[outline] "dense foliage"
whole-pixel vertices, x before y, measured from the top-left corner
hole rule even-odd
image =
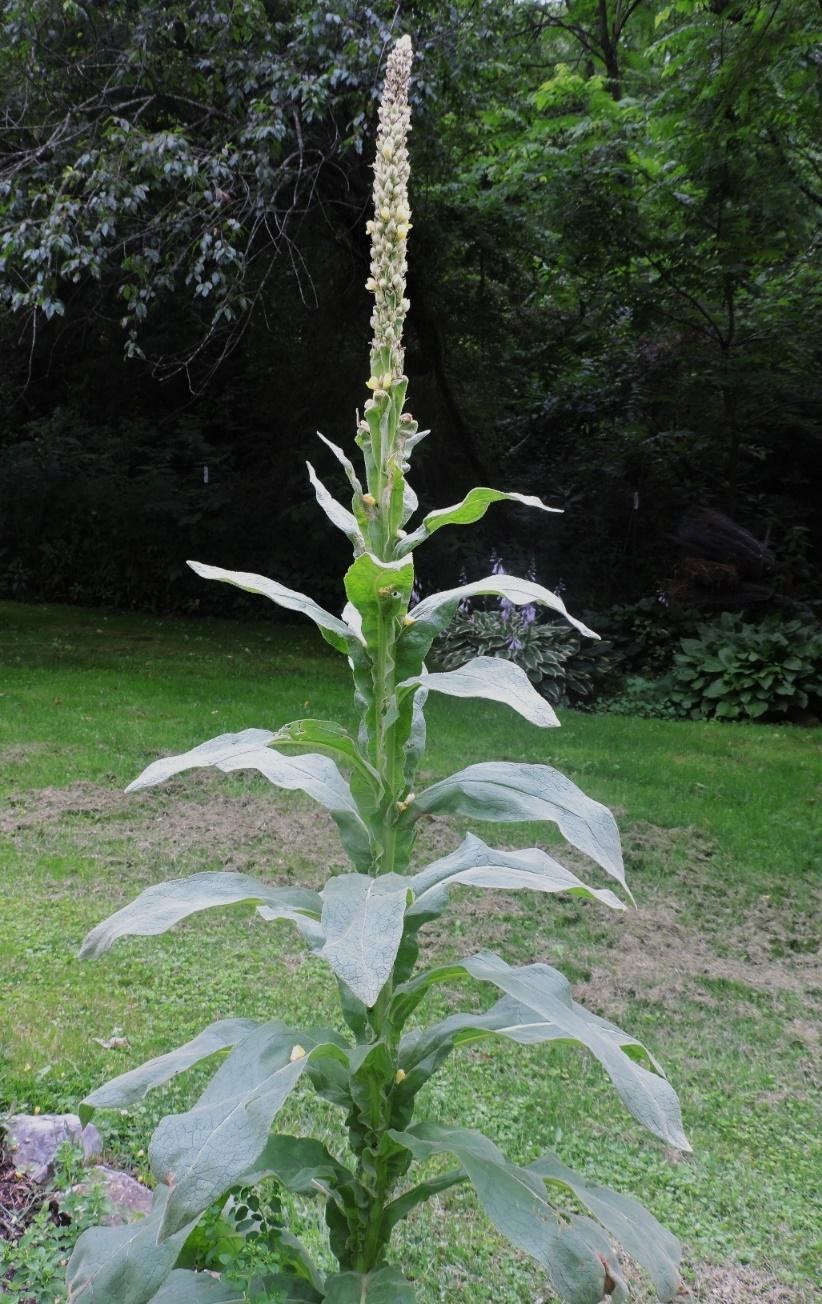
[[[327,441],[352,490],[351,511],[334,498],[308,465],[318,505],[354,548],[342,618],[272,579],[191,562],[197,575],[244,589],[308,617],[350,667],[359,721],[356,737],[334,721],[309,719],[222,736],[151,764],[130,788],[147,788],[192,768],[258,771],[279,788],[302,790],[330,811],[354,872],[332,873],[320,891],[263,883],[243,873],[212,871],[153,885],[86,936],[81,954],[99,957],[123,936],[159,934],[202,909],[250,903],[266,921],[288,920],[337,979],[344,1032],[235,1017],[218,1020],[185,1044],[93,1091],[80,1111],[128,1106],[179,1074],[220,1054],[223,1060],[191,1110],[163,1118],[150,1143],[149,1160],[157,1184],[151,1213],[135,1226],[90,1228],[79,1238],[67,1268],[71,1304],[275,1304],[414,1304],[414,1285],[391,1260],[392,1231],[421,1203],[458,1184],[470,1183],[483,1210],[499,1231],[546,1270],[558,1295],[569,1304],[628,1298],[612,1237],[644,1267],[662,1300],[673,1301],[681,1289],[679,1244],[649,1212],[623,1195],[590,1183],[549,1152],[525,1167],[509,1160],[483,1132],[418,1116],[420,1091],[460,1046],[492,1037],[527,1045],[569,1043],[591,1052],[634,1119],[671,1147],[689,1150],[676,1095],[653,1056],[635,1039],[573,1000],[568,979],[545,963],[512,966],[490,950],[432,967],[419,966],[422,929],[444,913],[455,885],[570,893],[620,911],[625,903],[610,889],[591,887],[542,849],[494,850],[470,833],[453,852],[411,872],[419,820],[441,812],[499,822],[548,821],[627,893],[619,836],[613,815],[549,765],[482,761],[414,792],[426,744],[425,708],[429,693],[502,702],[540,728],[559,721],[517,665],[481,655],[448,672],[428,671],[424,658],[464,601],[493,594],[517,608],[541,606],[566,618],[583,637],[595,637],[541,584],[500,573],[425,597],[411,609],[416,551],[442,528],[473,524],[500,500],[549,511],[536,497],[478,487],[452,507],[430,512],[407,531],[419,503],[406,477],[414,450],[426,434],[405,407],[408,378],[403,372],[406,269],[410,41],[404,36],[389,57],[377,145],[369,289],[374,295],[369,391],[356,432],[364,479],[344,451]],[[323,1203],[334,1267],[319,1262],[245,1190],[265,1180]],[[246,1289],[198,1272],[210,1247],[198,1229],[205,1215],[218,1241],[247,1230],[271,1243],[277,1261]],[[279,1113],[300,1082],[341,1110],[348,1146],[275,1131]],[[498,998],[488,1009],[467,1008],[427,1027],[416,1024],[429,991],[467,982]],[[242,1215],[213,1222],[214,1207],[229,1201]],[[435,1170],[410,1176],[412,1166],[432,1159]]]
[[[822,711],[822,632],[808,628],[801,620],[752,626],[726,613],[716,623],[698,626],[697,637],[682,640],[670,681],[664,685],[665,696],[679,715],[692,718],[740,720],[766,718],[777,719]]]
[[[367,337],[367,248],[361,229],[370,183],[364,148],[373,135],[377,67],[395,17],[414,34],[419,55],[414,142],[417,196],[408,361],[420,417],[446,434],[436,453],[419,452],[422,500],[497,474],[570,510],[538,550],[537,571],[595,607],[677,589],[683,602],[746,609],[783,594],[808,596],[820,547],[812,486],[820,470],[818,430],[820,135],[817,8],[811,0],[574,0],[563,5],[381,5],[159,0],[14,0],[0,14],[0,345],[4,415],[0,425],[0,585],[5,593],[147,607],[195,608],[205,600],[178,564],[180,546],[323,583],[328,571],[304,524],[309,503],[298,471],[317,422],[334,439],[358,399],[358,360]],[[758,561],[696,550],[682,520],[702,507],[720,508],[766,545]],[[471,544],[432,541],[422,578],[425,587],[477,569],[495,536],[481,529]],[[318,393],[318,358],[335,362]],[[512,532],[526,545],[526,519],[514,514]]]

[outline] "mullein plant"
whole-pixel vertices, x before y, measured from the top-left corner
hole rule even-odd
[[[301,790],[328,809],[353,868],[330,877],[321,891],[270,885],[237,872],[205,872],[153,886],[88,934],[81,954],[97,958],[124,935],[155,935],[206,908],[250,903],[263,921],[288,919],[337,979],[343,1032],[235,1017],[214,1022],[189,1042],[98,1088],[81,1105],[84,1122],[99,1108],[126,1108],[193,1066],[223,1056],[206,1089],[191,1110],[163,1118],[150,1143],[149,1157],[156,1184],[152,1211],[143,1221],[123,1227],[96,1227],[81,1235],[67,1269],[71,1304],[240,1304],[244,1291],[186,1266],[186,1244],[200,1219],[237,1189],[272,1180],[284,1191],[322,1201],[336,1270],[323,1272],[296,1238],[282,1232],[278,1268],[255,1282],[253,1299],[351,1304],[408,1304],[416,1293],[391,1254],[392,1232],[422,1201],[467,1182],[494,1227],[547,1271],[557,1295],[573,1304],[627,1298],[613,1240],[648,1271],[661,1300],[672,1300],[680,1287],[679,1244],[639,1203],[578,1176],[551,1152],[524,1166],[508,1159],[492,1140],[473,1128],[415,1117],[418,1093],[455,1050],[481,1040],[584,1047],[601,1064],[629,1113],[665,1144],[687,1150],[677,1097],[651,1054],[629,1035],[576,1002],[563,975],[543,962],[515,967],[488,950],[431,969],[419,966],[420,930],[446,910],[452,886],[574,894],[619,911],[624,903],[609,889],[589,886],[544,850],[495,850],[470,832],[453,852],[421,868],[410,868],[419,822],[439,813],[503,822],[548,821],[627,892],[618,832],[612,814],[547,764],[479,763],[415,792],[415,776],[426,744],[425,707],[429,692],[503,702],[540,729],[559,722],[523,672],[510,662],[481,656],[448,673],[428,673],[424,658],[466,598],[491,594],[521,608],[536,604],[558,612],[583,634],[594,637],[549,590],[502,573],[421,599],[410,611],[416,549],[441,527],[473,523],[495,502],[506,498],[548,512],[538,498],[481,488],[405,530],[418,502],[405,477],[412,454],[424,434],[404,407],[403,336],[407,236],[411,228],[408,194],[410,39],[403,36],[390,53],[379,116],[368,288],[374,297],[370,392],[355,438],[364,464],[362,479],[344,451],[323,440],[342,466],[353,494],[351,511],[334,499],[309,466],[318,504],[354,546],[341,618],[269,578],[190,563],[200,576],[237,586],[308,617],[351,668],[359,728],[354,735],[334,721],[309,719],[217,737],[179,756],[153,762],[130,788],[144,789],[189,769],[257,770],[278,788]],[[342,1110],[349,1145],[335,1154],[316,1138],[278,1133],[276,1116],[300,1081]],[[495,997],[490,1005],[420,1027],[415,1019],[430,989],[472,983]]]

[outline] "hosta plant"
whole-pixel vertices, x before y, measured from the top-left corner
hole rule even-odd
[[[330,876],[321,892],[271,884],[235,872],[207,872],[150,887],[88,935],[82,954],[96,958],[123,936],[158,934],[206,908],[252,902],[263,921],[288,919],[338,982],[341,1015],[338,1028],[289,1027],[276,1016],[261,1022],[239,1017],[214,1022],[191,1041],[96,1089],[80,1106],[85,1119],[96,1109],[131,1106],[152,1089],[195,1066],[222,1057],[204,1092],[189,1111],[163,1118],[150,1143],[149,1158],[156,1182],[153,1210],[142,1223],[91,1229],[81,1237],[67,1269],[71,1304],[225,1304],[245,1298],[244,1291],[191,1268],[186,1248],[199,1221],[231,1192],[265,1181],[323,1203],[334,1270],[322,1270],[297,1239],[282,1233],[279,1261],[253,1285],[254,1300],[352,1304],[409,1304],[415,1289],[392,1257],[392,1231],[424,1200],[466,1182],[496,1229],[545,1269],[559,1297],[574,1304],[626,1297],[613,1240],[645,1268],[663,1301],[673,1299],[681,1282],[677,1241],[634,1200],[589,1182],[549,1152],[526,1166],[508,1159],[490,1138],[458,1121],[417,1117],[418,1092],[461,1046],[490,1038],[527,1045],[569,1043],[587,1050],[607,1073],[628,1112],[666,1145],[687,1149],[677,1098],[652,1055],[633,1038],[573,1000],[567,979],[544,962],[515,967],[488,950],[430,969],[419,965],[420,932],[448,908],[451,886],[571,893],[618,911],[624,905],[613,890],[590,886],[543,850],[497,850],[470,834],[448,855],[412,870],[415,835],[422,819],[441,812],[499,822],[548,821],[627,893],[617,828],[612,815],[549,765],[480,762],[417,791],[415,777],[425,746],[425,705],[429,693],[502,701],[540,729],[557,724],[554,711],[513,663],[480,656],[445,674],[426,670],[426,655],[465,597],[487,594],[548,608],[588,635],[555,595],[534,582],[500,574],[427,597],[409,612],[416,550],[439,528],[476,522],[493,502],[508,498],[542,509],[538,499],[481,488],[405,530],[418,504],[405,474],[422,433],[405,407],[402,337],[406,264],[410,43],[404,36],[389,57],[377,142],[370,290],[375,300],[368,400],[355,437],[365,466],[359,474],[343,450],[328,444],[344,471],[353,494],[351,511],[335,500],[309,467],[319,506],[351,541],[355,558],[345,577],[347,603],[340,617],[274,580],[192,562],[199,576],[239,586],[309,618],[350,667],[360,728],[353,734],[331,720],[306,719],[219,737],[150,765],[131,787],[143,789],[194,767],[258,771],[278,788],[302,790],[331,812],[352,870]],[[277,1114],[299,1083],[339,1108],[347,1135],[334,1152],[318,1140],[277,1131]],[[442,983],[457,988],[477,983],[492,1001],[425,1026],[424,998]],[[425,1174],[426,1160],[451,1159]]]

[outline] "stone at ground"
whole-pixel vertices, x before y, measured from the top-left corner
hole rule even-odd
[[[130,1175],[103,1165],[97,1165],[90,1170],[88,1179],[72,1186],[72,1194],[87,1195],[94,1188],[101,1190],[108,1209],[101,1220],[104,1225],[112,1226],[130,1222],[150,1212],[152,1201],[152,1191]]]
[[[87,1163],[97,1158],[102,1154],[102,1141],[99,1133],[92,1123],[82,1127],[78,1116],[73,1114],[47,1115],[13,1115],[5,1122],[6,1142],[11,1157],[18,1171],[26,1174],[39,1183],[45,1182],[53,1173],[55,1156],[61,1145],[67,1141],[82,1147]]]

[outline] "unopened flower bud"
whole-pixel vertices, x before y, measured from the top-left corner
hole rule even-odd
[[[387,372],[382,376],[381,380],[381,384],[383,389],[389,389],[393,383],[393,377],[391,373]]]
[[[389,221],[391,217],[391,213],[388,207],[385,206],[380,209],[380,215],[381,219],[385,222]]]
[[[306,1050],[299,1044],[295,1044],[292,1049],[290,1055],[290,1062],[294,1062],[306,1056]]]
[[[373,391],[376,391],[380,386],[381,382],[381,378],[377,376],[371,376],[366,383],[367,387]]]
[[[396,1071],[394,1078],[395,1085],[399,1085],[406,1079],[407,1075],[405,1071],[401,1068]]]
[[[377,287],[377,283],[373,277],[369,277],[365,284],[365,288],[371,292],[375,291]]]

